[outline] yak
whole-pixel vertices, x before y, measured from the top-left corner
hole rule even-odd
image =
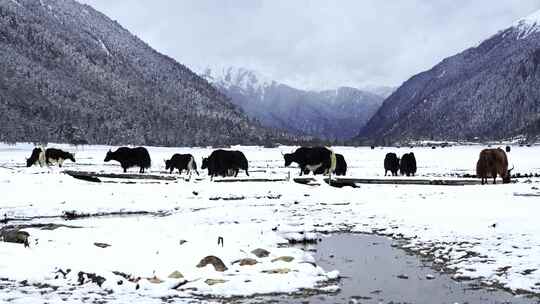
[[[170,170],[171,175],[174,169],[178,169],[180,175],[183,170],[187,170],[188,175],[189,173],[190,175],[192,170],[194,170],[198,176],[199,175],[194,157],[190,154],[174,154],[170,160],[165,160],[166,170]]]
[[[347,169],[347,164],[342,154],[335,153],[336,162],[335,169],[333,172],[336,176],[342,176],[346,175]],[[321,166],[314,171],[314,175],[319,175],[326,174],[325,169]],[[303,173],[305,174],[309,174],[310,170],[306,168]]]
[[[135,167],[140,167],[139,173],[144,173],[146,168],[147,169],[151,167],[151,159],[147,149],[143,147],[130,148],[128,147],[121,147],[114,151],[109,150],[107,153],[104,162],[107,162],[113,160],[119,162],[125,173],[128,168]]]
[[[75,158],[73,153],[71,153],[58,149],[53,148],[49,148],[45,150],[45,158],[47,165],[52,165],[53,163],[57,163],[59,167],[62,167],[63,162],[66,160],[70,160],[75,163]]]
[[[508,170],[508,161],[506,153],[500,147],[495,149],[485,149],[480,152],[479,158],[477,162],[476,169],[477,175],[481,180],[482,185],[486,184],[488,177],[493,177],[493,184],[496,184],[496,179],[498,174],[502,179],[504,183],[511,183],[511,172],[513,169]]]
[[[240,169],[245,170],[247,176],[249,176],[248,167],[248,161],[244,154],[240,151],[232,151],[219,149],[212,152],[207,158],[203,158],[201,168],[208,170],[208,174],[212,178],[215,176],[220,176],[224,177],[234,175],[235,178],[238,174]]]
[[[395,153],[387,153],[385,157],[384,162],[385,176],[387,176],[387,172],[390,171],[392,175],[393,176],[397,176],[400,168],[400,160]]]
[[[405,153],[402,157],[400,163],[400,171],[401,175],[412,176],[410,175],[414,176],[416,174],[417,168],[416,157],[415,159],[414,153],[410,152],[411,153]]]
[[[37,147],[33,149],[30,158],[27,158],[26,163],[27,167],[31,167],[33,165],[37,163],[42,167],[46,165],[49,166],[53,164],[53,163],[57,163],[60,168],[65,160],[70,160],[75,163],[75,158],[73,153],[70,153],[59,149],[53,148],[49,148],[45,149],[41,147]]]
[[[334,153],[329,149],[325,147],[300,147],[295,152],[283,155],[285,162],[285,167],[288,167],[292,162],[296,162],[300,168],[300,175],[307,172],[308,175],[310,171],[316,174],[319,172],[326,174],[334,171],[336,166],[337,160]]]
[[[33,149],[30,157],[26,159],[26,167],[30,167],[37,163],[42,167],[46,165],[45,156],[45,152],[43,148],[41,147],[37,147]]]

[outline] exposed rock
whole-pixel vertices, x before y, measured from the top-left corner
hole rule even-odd
[[[288,256],[283,256],[276,258],[272,259],[272,262],[282,261],[285,262],[290,262],[294,260],[294,257]]]
[[[156,284],[160,284],[163,283],[163,280],[159,279],[159,278],[155,276],[147,279],[150,283]]]
[[[200,261],[196,267],[200,267],[198,268],[204,267],[210,264],[210,265],[214,266],[214,270],[221,272],[225,271],[228,269],[225,265],[222,260],[215,256],[207,256]]]
[[[112,246],[110,245],[105,243],[95,242],[94,245],[101,248],[106,248]]]
[[[88,273],[81,271],[78,274],[78,281],[79,285],[82,285],[86,283],[94,283],[101,287],[102,285],[106,280],[105,278],[94,273]]]
[[[398,277],[396,278],[403,279],[408,279],[409,277],[407,275],[401,274],[396,276]]]
[[[30,236],[28,232],[16,229],[9,229],[5,230],[0,230],[0,240],[5,242],[16,243],[24,244],[25,247],[29,247],[29,243],[28,240],[29,236]]]
[[[233,262],[233,264],[239,263],[240,266],[249,266],[257,264],[258,262],[257,260],[250,258],[245,258]]]
[[[252,251],[250,252],[259,258],[261,258],[268,257],[270,254],[270,252],[264,249],[260,248],[259,248]]]
[[[206,282],[205,283],[211,286],[217,284],[221,284],[227,282],[227,280],[219,279],[208,279],[204,281]]]
[[[276,268],[278,269],[265,270],[261,271],[264,273],[273,274],[286,274],[290,272],[291,270],[288,268]]]
[[[168,277],[168,278],[177,279],[184,278],[183,274],[182,273],[178,271],[175,271],[171,273]]]

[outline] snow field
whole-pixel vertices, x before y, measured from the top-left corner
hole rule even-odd
[[[335,290],[335,271],[318,267],[309,253],[285,246],[289,239],[320,238],[317,232],[342,230],[383,234],[395,238],[409,238],[408,247],[422,254],[432,255],[436,261],[455,271],[456,278],[479,278],[487,284],[499,284],[510,289],[538,292],[540,277],[540,226],[536,218],[539,201],[538,178],[509,185],[464,186],[361,185],[359,189],[305,186],[289,182],[212,183],[200,169],[202,180],[151,183],[147,180],[133,184],[84,182],[67,176],[58,168],[24,168],[24,159],[30,155],[31,145],[20,144],[16,146],[0,146],[0,217],[19,218],[38,217],[27,223],[52,223],[82,227],[50,230],[26,227],[31,236],[30,249],[18,244],[0,243],[0,278],[59,286],[56,294],[68,291],[80,298],[105,290],[111,290],[113,299],[145,298],[152,300],[168,296],[243,296],[262,293],[291,292],[307,289]],[[447,148],[375,148],[335,147],[335,152],[344,154],[350,169],[348,175],[358,177],[380,177],[384,175],[382,164],[386,152],[395,152],[399,155],[411,151],[415,152],[421,177],[451,178],[455,174],[473,173],[481,146],[456,146]],[[232,147],[246,153],[254,177],[283,177],[298,174],[298,168],[284,168],[281,153],[293,151],[292,146],[269,149],[257,147]],[[49,145],[76,152],[77,164],[66,163],[66,169],[122,173],[117,163],[102,163],[108,146],[73,147],[62,145]],[[539,147],[513,147],[510,157],[517,173],[540,172]],[[153,175],[164,170],[163,160],[175,153],[192,153],[200,166],[200,159],[211,153],[211,148],[150,148]],[[152,212],[148,215],[90,217],[67,221],[61,218],[66,210],[89,214],[119,212]],[[106,278],[102,288],[90,283],[78,286],[76,274],[80,271],[95,273]],[[219,273],[212,266],[196,267],[200,259],[213,254],[223,260],[228,270]],[[250,252],[258,247],[270,251],[270,257],[257,258]],[[245,258],[257,259],[257,265],[243,266],[233,262]],[[141,278],[138,282],[130,282],[112,271],[117,271]],[[59,269],[72,269],[65,279],[54,272]],[[180,272],[184,278],[168,278],[175,271]],[[272,260],[280,257],[293,257],[290,262]],[[224,247],[218,246],[217,237],[224,237]],[[108,243],[108,248],[96,247],[94,243]],[[176,290],[170,289],[185,281],[189,281]]]

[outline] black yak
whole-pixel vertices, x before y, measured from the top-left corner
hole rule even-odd
[[[414,176],[416,173],[417,169],[417,165],[414,153],[410,152],[403,155],[400,161],[400,171],[401,175],[412,176],[410,175]]]
[[[131,148],[125,147],[119,147],[116,151],[112,152],[111,150],[108,151],[104,160],[106,162],[113,160],[119,162],[125,173],[128,168],[135,167],[140,167],[139,173],[144,173],[146,169],[150,168],[151,164],[151,159],[149,154],[146,148],[142,147]]]
[[[208,169],[208,174],[212,178],[215,176],[220,176],[224,177],[233,175],[236,177],[240,169],[245,171],[246,175],[249,176],[248,167],[248,161],[244,154],[240,151],[232,151],[219,149],[212,152],[209,157],[203,159],[201,167],[203,169]]]
[[[397,176],[400,168],[400,161],[396,154],[394,153],[387,153],[385,157],[384,162],[385,176],[387,176],[387,172],[390,171],[392,175],[393,176]]]

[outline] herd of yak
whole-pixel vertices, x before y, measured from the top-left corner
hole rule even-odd
[[[312,171],[314,175],[323,174],[347,175],[347,164],[343,155],[335,153],[327,147],[300,147],[294,153],[283,154],[286,168],[294,162],[300,166],[300,175],[308,174]],[[203,158],[201,169],[208,169],[208,175],[212,178],[216,176],[237,176],[240,170],[244,170],[249,177],[247,157],[240,151],[218,149],[213,151],[208,157]],[[481,151],[476,167],[477,177],[482,178],[482,184],[487,183],[488,176],[492,178],[495,185],[497,174],[503,179],[503,183],[510,183],[511,169],[508,169],[508,159],[504,150],[498,149],[485,149]],[[143,147],[130,148],[126,147],[121,147],[114,151],[108,150],[104,162],[115,161],[119,162],[124,171],[132,167],[140,167],[139,173],[144,173],[151,165],[151,159],[148,150]],[[65,160],[75,161],[74,154],[59,149],[36,147],[26,162],[27,167],[37,164],[41,166],[57,164],[61,167]],[[417,170],[416,156],[411,152],[403,155],[400,160],[395,153],[387,153],[384,160],[385,177],[389,170],[393,176],[401,175],[414,176]],[[171,174],[176,168],[181,174],[185,169],[190,175],[192,170],[198,175],[195,159],[191,154],[174,154],[170,159],[165,161],[165,167]]]

